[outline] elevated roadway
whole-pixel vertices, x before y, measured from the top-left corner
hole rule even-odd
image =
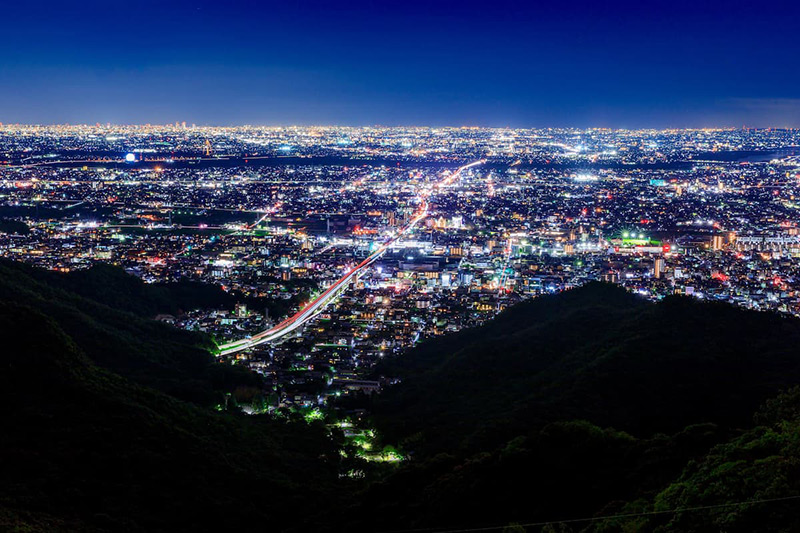
[[[440,181],[425,187],[419,193],[421,202],[419,208],[410,221],[376,249],[373,253],[348,271],[321,294],[307,304],[299,311],[271,328],[249,337],[219,345],[217,353],[221,355],[230,355],[253,347],[262,344],[276,341],[298,329],[318,314],[329,304],[336,299],[347,286],[377,260],[391,247],[409,233],[423,220],[428,216],[430,206],[429,198],[434,192],[455,182],[463,171],[485,162],[481,160],[460,167],[454,172],[446,176]]]

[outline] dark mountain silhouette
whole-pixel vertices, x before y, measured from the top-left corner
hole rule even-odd
[[[336,498],[338,452],[322,426],[226,412],[218,413],[199,404],[180,400],[188,390],[175,384],[187,381],[193,398],[222,397],[222,389],[216,389],[211,355],[197,347],[207,342],[204,338],[121,312],[57,287],[58,276],[46,284],[36,280],[22,269],[3,265],[0,277],[0,333],[4,343],[0,363],[0,387],[3,429],[0,433],[0,464],[4,464],[0,493],[0,529],[26,531],[195,531],[261,527],[282,530],[292,528],[297,516],[305,516],[306,524],[314,521],[303,512],[306,506],[326,510]],[[237,381],[257,379],[244,370]]]
[[[393,531],[414,528],[510,527],[515,524],[554,523],[520,527],[528,531],[792,531],[798,528],[795,496],[800,496],[800,422],[799,319],[675,297],[652,304],[611,285],[595,284],[514,306],[483,327],[428,341],[378,369],[403,381],[369,401],[382,441],[398,446],[409,459],[399,466],[361,464],[364,480],[342,479],[341,442],[321,424],[213,410],[236,386],[260,386],[260,379],[243,368],[217,364],[207,350],[211,340],[148,319],[161,297],[138,281],[114,269],[64,275],[0,261],[0,393],[2,397],[0,528],[21,531],[264,531]]]
[[[430,341],[388,363],[379,371],[402,378],[401,384],[391,387],[373,402],[376,423],[388,441],[397,443],[414,458],[409,466],[370,488],[363,513],[409,527],[473,527],[577,518],[622,511],[622,501],[655,500],[662,510],[669,501],[675,509],[690,501],[725,501],[726,489],[715,485],[716,499],[696,485],[670,485],[682,476],[692,480],[709,472],[697,464],[720,465],[723,453],[734,455],[768,429],[753,429],[753,414],[767,399],[800,382],[800,320],[676,296],[652,304],[612,285],[593,283],[558,295],[543,297],[517,305],[482,327]],[[754,486],[744,484],[747,474],[720,477],[738,498],[782,491],[769,489],[766,476],[753,476]],[[686,531],[700,523],[689,516],[669,531]],[[800,487],[795,479],[780,486],[793,495]],[[758,466],[746,460],[739,466],[756,471]],[[589,523],[579,523],[564,530],[583,530]],[[749,532],[752,521],[738,530]],[[792,454],[787,442],[782,453]],[[763,522],[774,527],[786,522]],[[708,452],[717,443],[724,448]],[[744,455],[755,461],[759,454]]]

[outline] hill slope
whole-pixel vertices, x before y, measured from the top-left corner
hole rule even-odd
[[[153,301],[148,288],[115,273],[105,277],[109,293],[98,297],[85,280],[0,261],[0,410],[5,429],[0,434],[0,462],[4,467],[0,496],[0,529],[47,531],[270,530],[361,531],[492,526],[667,510],[800,495],[799,390],[769,400],[780,390],[798,384],[800,320],[679,298],[651,304],[613,286],[597,284],[518,305],[482,327],[425,343],[380,370],[404,380],[374,400],[375,421],[386,444],[399,444],[410,459],[398,467],[360,465],[368,476],[362,481],[340,480],[341,453],[320,422],[309,425],[204,409],[228,387],[258,379],[242,369],[218,366],[203,348],[209,339],[150,321],[108,298],[131,291],[131,301]],[[698,513],[670,513],[572,523],[555,530],[727,531],[792,530],[799,524],[791,499]]]
[[[212,412],[134,383],[94,364],[81,348],[79,343],[52,319],[29,306],[0,301],[0,334],[5,341],[0,359],[0,401],[4,429],[0,434],[0,464],[4,464],[0,498],[0,529],[27,531],[126,531],[227,530],[240,528],[295,529],[297,517],[314,522],[304,510],[309,507],[325,510],[336,500],[338,454],[322,427]],[[71,327],[82,327],[87,316],[69,318],[67,307],[49,307]]]
[[[404,527],[470,528],[567,519],[745,500],[763,494],[800,494],[800,481],[785,474],[800,458],[785,428],[797,425],[782,418],[777,429],[753,428],[753,413],[778,391],[800,383],[800,320],[677,297],[652,304],[614,286],[592,283],[580,288],[516,305],[480,328],[429,341],[384,366],[380,371],[403,378],[374,401],[375,421],[382,433],[413,457],[408,466],[369,488],[360,511],[385,529]],[[652,531],[703,530],[711,525],[730,531],[751,531],[754,516],[764,519],[772,508],[766,506],[757,514],[728,522],[701,514],[646,523]],[[598,531],[638,530],[643,521],[598,522]],[[771,457],[780,486],[756,474],[761,460]],[[780,513],[761,530],[786,528],[792,513]],[[724,476],[718,469],[733,456],[742,462]],[[594,523],[564,524],[562,531],[578,531]],[[763,435],[784,435],[769,448]]]
[[[94,363],[127,378],[177,397],[206,405],[220,402],[220,391],[229,391],[240,385],[256,385],[260,382],[257,376],[240,368],[217,364],[208,349],[214,345],[206,335],[185,331],[151,320],[151,314],[134,312],[135,302],[151,302],[147,287],[138,279],[112,267],[102,267],[91,272],[55,273],[8,261],[0,261],[0,303],[22,303],[55,321]],[[36,328],[29,331],[10,332],[9,336],[21,341],[33,339],[37,334]],[[88,291],[104,295],[100,298],[82,294]],[[127,305],[114,305],[117,300],[128,301]]]
[[[483,327],[427,342],[381,370],[389,375],[399,375],[404,383],[383,393],[377,405],[378,421],[398,440],[433,426],[438,428],[434,435],[424,433],[430,451],[453,449],[455,445],[495,443],[514,436],[518,428],[540,427],[547,422],[569,419],[582,419],[642,436],[679,431],[688,424],[711,422],[731,427],[749,423],[752,414],[762,402],[779,391],[800,382],[800,320],[675,296],[653,305],[615,286],[593,283],[558,295],[543,297],[513,307]]]

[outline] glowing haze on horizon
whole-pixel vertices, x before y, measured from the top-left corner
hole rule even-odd
[[[89,2],[16,2],[5,5],[0,25],[4,39],[0,75],[0,123],[166,123],[178,121],[214,125],[264,124],[559,126],[608,127],[800,126],[800,44],[795,30],[800,8],[797,2],[699,1],[605,2],[447,1],[257,2],[159,1]]]

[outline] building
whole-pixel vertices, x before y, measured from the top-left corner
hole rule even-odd
[[[653,277],[659,279],[662,275],[665,269],[665,263],[663,257],[656,257],[653,264]]]

